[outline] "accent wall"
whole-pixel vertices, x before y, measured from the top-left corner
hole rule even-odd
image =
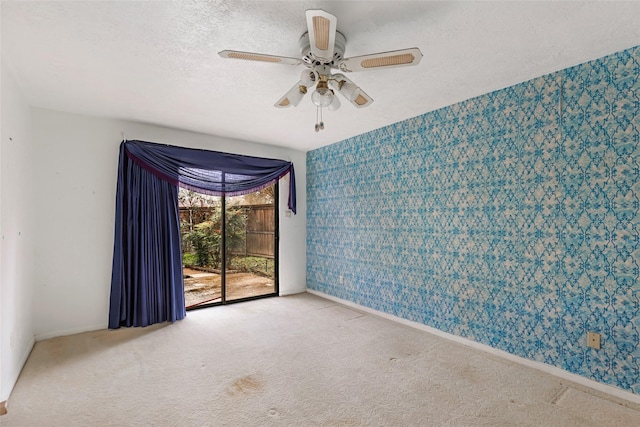
[[[640,393],[640,212],[640,46],[478,97],[398,123],[307,153],[307,288],[425,325],[635,393]],[[602,334],[600,351],[586,346],[587,330]]]

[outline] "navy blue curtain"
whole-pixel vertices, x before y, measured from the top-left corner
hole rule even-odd
[[[184,296],[178,203],[178,186],[207,194],[218,195],[236,195],[247,194],[272,185],[289,172],[289,207],[295,214],[295,180],[292,162],[171,146],[140,141],[123,141],[120,147],[118,170],[114,248],[109,319],[109,328],[118,328],[122,326],[145,326],[155,323],[180,320],[186,316]]]

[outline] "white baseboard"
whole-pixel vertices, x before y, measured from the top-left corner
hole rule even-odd
[[[336,297],[315,290],[307,289],[307,292],[359,310],[368,313],[415,328],[469,347],[477,349],[532,368],[573,382],[610,395],[622,399],[638,404],[640,404],[640,395],[612,386],[595,381],[554,366],[524,358],[493,347],[458,336],[444,332],[435,328],[379,311]]]
[[[295,294],[304,293],[307,291],[305,288],[300,288],[302,289],[293,289],[279,292],[279,296],[283,296]]]
[[[76,328],[69,329],[60,331],[54,331],[36,335],[35,338],[36,341],[40,341],[52,338],[86,332],[105,329],[107,328],[107,324],[100,324],[98,325],[88,326]]]

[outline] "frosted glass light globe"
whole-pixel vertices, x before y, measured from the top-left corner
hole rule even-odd
[[[316,106],[321,107],[328,107],[332,103],[334,95],[330,89],[326,88],[320,88],[315,90],[312,94],[312,101]]]

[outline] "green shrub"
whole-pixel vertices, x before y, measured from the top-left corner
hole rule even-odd
[[[186,266],[196,266],[197,264],[197,259],[195,254],[185,253],[183,255],[183,265]]]
[[[212,267],[216,269],[221,269],[222,219],[221,210],[216,209],[209,219],[194,226],[192,230],[183,230],[182,238],[184,243],[194,251],[195,259],[195,265],[203,267]],[[228,207],[226,213],[226,230],[227,262],[231,264],[233,256],[230,249],[244,245],[245,239],[245,229],[247,217],[242,208]]]

